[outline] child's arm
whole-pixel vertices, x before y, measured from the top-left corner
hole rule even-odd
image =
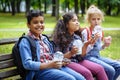
[[[82,40],[84,44],[87,42],[88,42],[89,33],[88,33],[87,29],[85,29],[81,32],[82,38]],[[93,50],[93,46],[92,45],[88,45],[86,51],[87,54],[92,48]]]
[[[106,49],[105,48],[110,46],[112,40],[111,36],[107,36],[109,37],[104,37],[103,42],[105,43],[102,45],[102,49]]]

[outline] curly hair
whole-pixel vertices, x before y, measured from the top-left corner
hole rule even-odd
[[[74,17],[75,13],[74,13],[71,12],[67,13],[62,16],[63,18],[59,20],[58,21],[55,27],[53,34],[53,42],[54,40],[55,44],[60,45],[58,46],[61,51],[63,51],[68,47],[70,43],[73,39],[73,36],[69,34],[71,33],[68,32],[68,26],[67,25],[72,18]]]

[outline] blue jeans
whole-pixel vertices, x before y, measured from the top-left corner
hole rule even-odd
[[[109,80],[116,80],[117,78],[120,74],[120,62],[107,58],[101,57],[88,57],[87,59],[91,61],[95,62],[103,66],[105,70]]]
[[[59,70],[60,69],[47,69],[36,71],[35,75],[35,79],[38,80],[85,80],[85,78],[81,75],[78,73],[67,67],[64,67]],[[30,79],[29,78],[29,80],[30,80]]]
[[[86,80],[81,74],[75,71],[68,67],[62,67],[61,70],[75,77],[75,80]]]

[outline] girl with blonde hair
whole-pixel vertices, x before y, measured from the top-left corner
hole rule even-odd
[[[96,42],[94,44],[90,45],[89,45],[87,53],[85,57],[85,59],[92,61],[99,64],[103,66],[107,74],[109,80],[116,80],[117,78],[120,74],[120,62],[113,60],[112,59],[100,56],[100,50],[106,49],[105,48],[110,46],[112,38],[111,37],[111,36],[104,37],[103,32],[101,25],[103,20],[104,20],[104,15],[102,11],[100,9],[93,5],[91,5],[88,9],[86,15],[86,20],[87,20],[89,24],[89,28],[84,29],[81,33],[84,43],[85,42],[89,40],[89,38],[96,38]]]

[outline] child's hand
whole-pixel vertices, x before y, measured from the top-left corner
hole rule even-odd
[[[48,64],[49,68],[54,68],[58,69],[62,67],[62,62],[60,61],[50,61]]]
[[[66,58],[64,58],[62,62],[63,62],[63,66],[65,66],[69,64],[70,64],[71,60]]]
[[[111,43],[112,39],[111,36],[106,37],[104,39],[104,43],[105,47],[109,47]]]
[[[72,47],[71,51],[70,51],[72,55],[76,54],[77,53],[79,49],[75,46],[72,46]]]
[[[88,40],[89,44],[93,44],[91,45],[95,44],[95,43],[98,39],[100,36],[100,34],[99,33],[95,33],[97,34],[93,34],[95,35],[93,36]]]

